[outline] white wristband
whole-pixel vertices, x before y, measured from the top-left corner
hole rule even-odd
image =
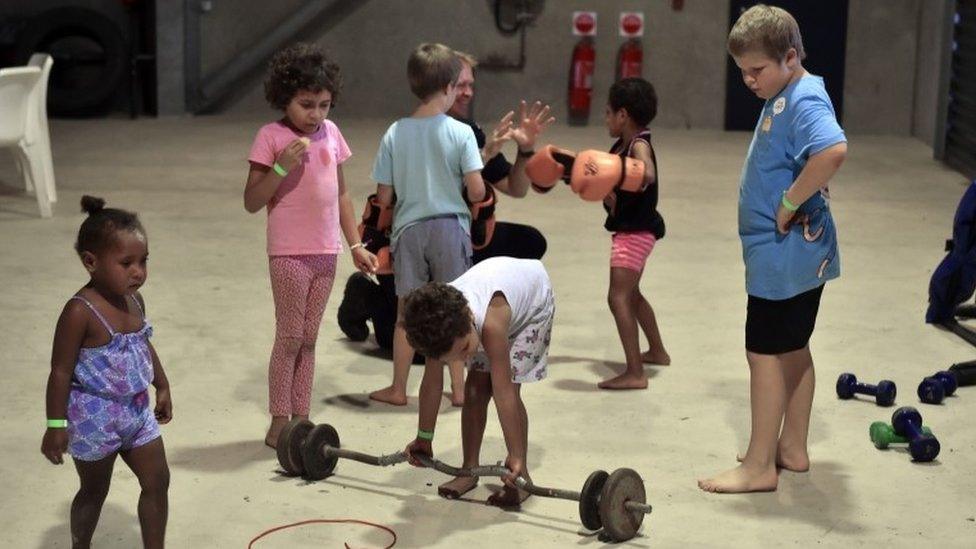
[[[349,249],[352,251],[358,248],[363,247],[364,247],[364,244],[361,242],[357,242],[357,243],[350,245]]]

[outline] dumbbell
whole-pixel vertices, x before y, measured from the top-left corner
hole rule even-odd
[[[933,434],[925,434],[920,413],[914,407],[903,407],[896,410],[892,417],[892,425],[896,434],[906,438],[909,443],[909,450],[914,460],[920,462],[929,462],[936,458],[940,451],[940,443]]]
[[[578,501],[582,525],[591,530],[602,529],[612,540],[618,542],[626,541],[636,536],[645,515],[653,510],[647,503],[643,480],[635,470],[622,468],[609,474],[604,471],[595,471],[587,479],[581,492],[539,486],[519,475],[514,481],[519,487],[536,496]],[[299,475],[308,480],[321,480],[332,474],[339,459],[343,458],[375,466],[388,466],[408,461],[408,456],[402,451],[387,455],[375,456],[341,448],[338,433],[330,424],[316,425],[305,419],[295,419],[288,423],[279,436],[277,447],[279,463],[288,475]],[[452,476],[503,476],[511,473],[506,467],[500,465],[457,468],[426,456],[415,456],[425,466]]]
[[[918,387],[917,393],[922,402],[929,404],[940,404],[946,396],[951,396],[955,391],[958,385],[956,376],[953,372],[947,371],[940,371],[933,375],[924,378]]]
[[[869,430],[870,439],[876,448],[881,449],[885,449],[891,444],[900,444],[909,443],[908,439],[895,433],[894,429],[890,424],[880,421],[876,421],[871,424]],[[928,435],[932,434],[931,430],[926,426],[922,426],[922,430],[923,434]]]
[[[876,385],[858,383],[855,374],[845,373],[839,376],[836,385],[836,391],[839,398],[844,399],[850,399],[857,393],[875,396],[877,405],[882,406],[889,406],[894,403],[897,391],[895,383],[888,380],[882,380]]]

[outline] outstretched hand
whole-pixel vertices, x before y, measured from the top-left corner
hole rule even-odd
[[[512,127],[514,115],[514,111],[508,111],[496,124],[486,141],[483,151],[483,156],[486,161],[497,155],[501,150],[503,144],[512,138]]]
[[[555,121],[554,117],[550,116],[551,110],[549,105],[544,105],[539,101],[534,102],[529,108],[523,99],[519,107],[518,125],[511,132],[511,138],[516,141],[520,150],[528,151],[534,148],[538,136],[551,124]]]

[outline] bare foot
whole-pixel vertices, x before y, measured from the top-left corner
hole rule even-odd
[[[407,398],[405,394],[396,393],[391,385],[390,387],[375,391],[369,394],[370,399],[397,406],[403,406],[407,404]]]
[[[805,450],[796,450],[779,447],[777,451],[776,460],[776,466],[781,469],[787,470],[792,472],[803,473],[809,471],[810,464],[808,456]],[[737,453],[736,458],[737,462],[741,463],[744,459]]]
[[[625,373],[611,379],[598,383],[598,387],[602,389],[616,390],[639,389],[647,389],[647,376],[642,372],[638,375],[636,375],[625,372]]]
[[[655,365],[666,366],[670,365],[671,359],[668,353],[662,350],[649,350],[641,354],[641,362]]]
[[[478,482],[478,477],[456,477],[450,481],[444,483],[439,486],[438,491],[439,495],[447,499],[457,499],[477,486]]]
[[[743,465],[721,473],[711,478],[699,479],[698,484],[702,490],[715,493],[734,493],[757,492],[775,491],[778,483],[778,476],[775,467],[771,466],[766,468],[756,469]]]
[[[266,445],[272,448],[276,448],[278,439],[281,432],[288,423],[289,421],[288,416],[272,416],[271,424],[266,435],[265,442]]]
[[[522,489],[514,489],[504,485],[502,490],[495,492],[487,498],[487,504],[503,508],[516,508],[531,495]]]

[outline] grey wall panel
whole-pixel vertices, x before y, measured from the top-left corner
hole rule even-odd
[[[919,0],[851,0],[850,4],[845,73],[844,101],[845,107],[845,129],[852,132],[911,135],[915,78]]]

